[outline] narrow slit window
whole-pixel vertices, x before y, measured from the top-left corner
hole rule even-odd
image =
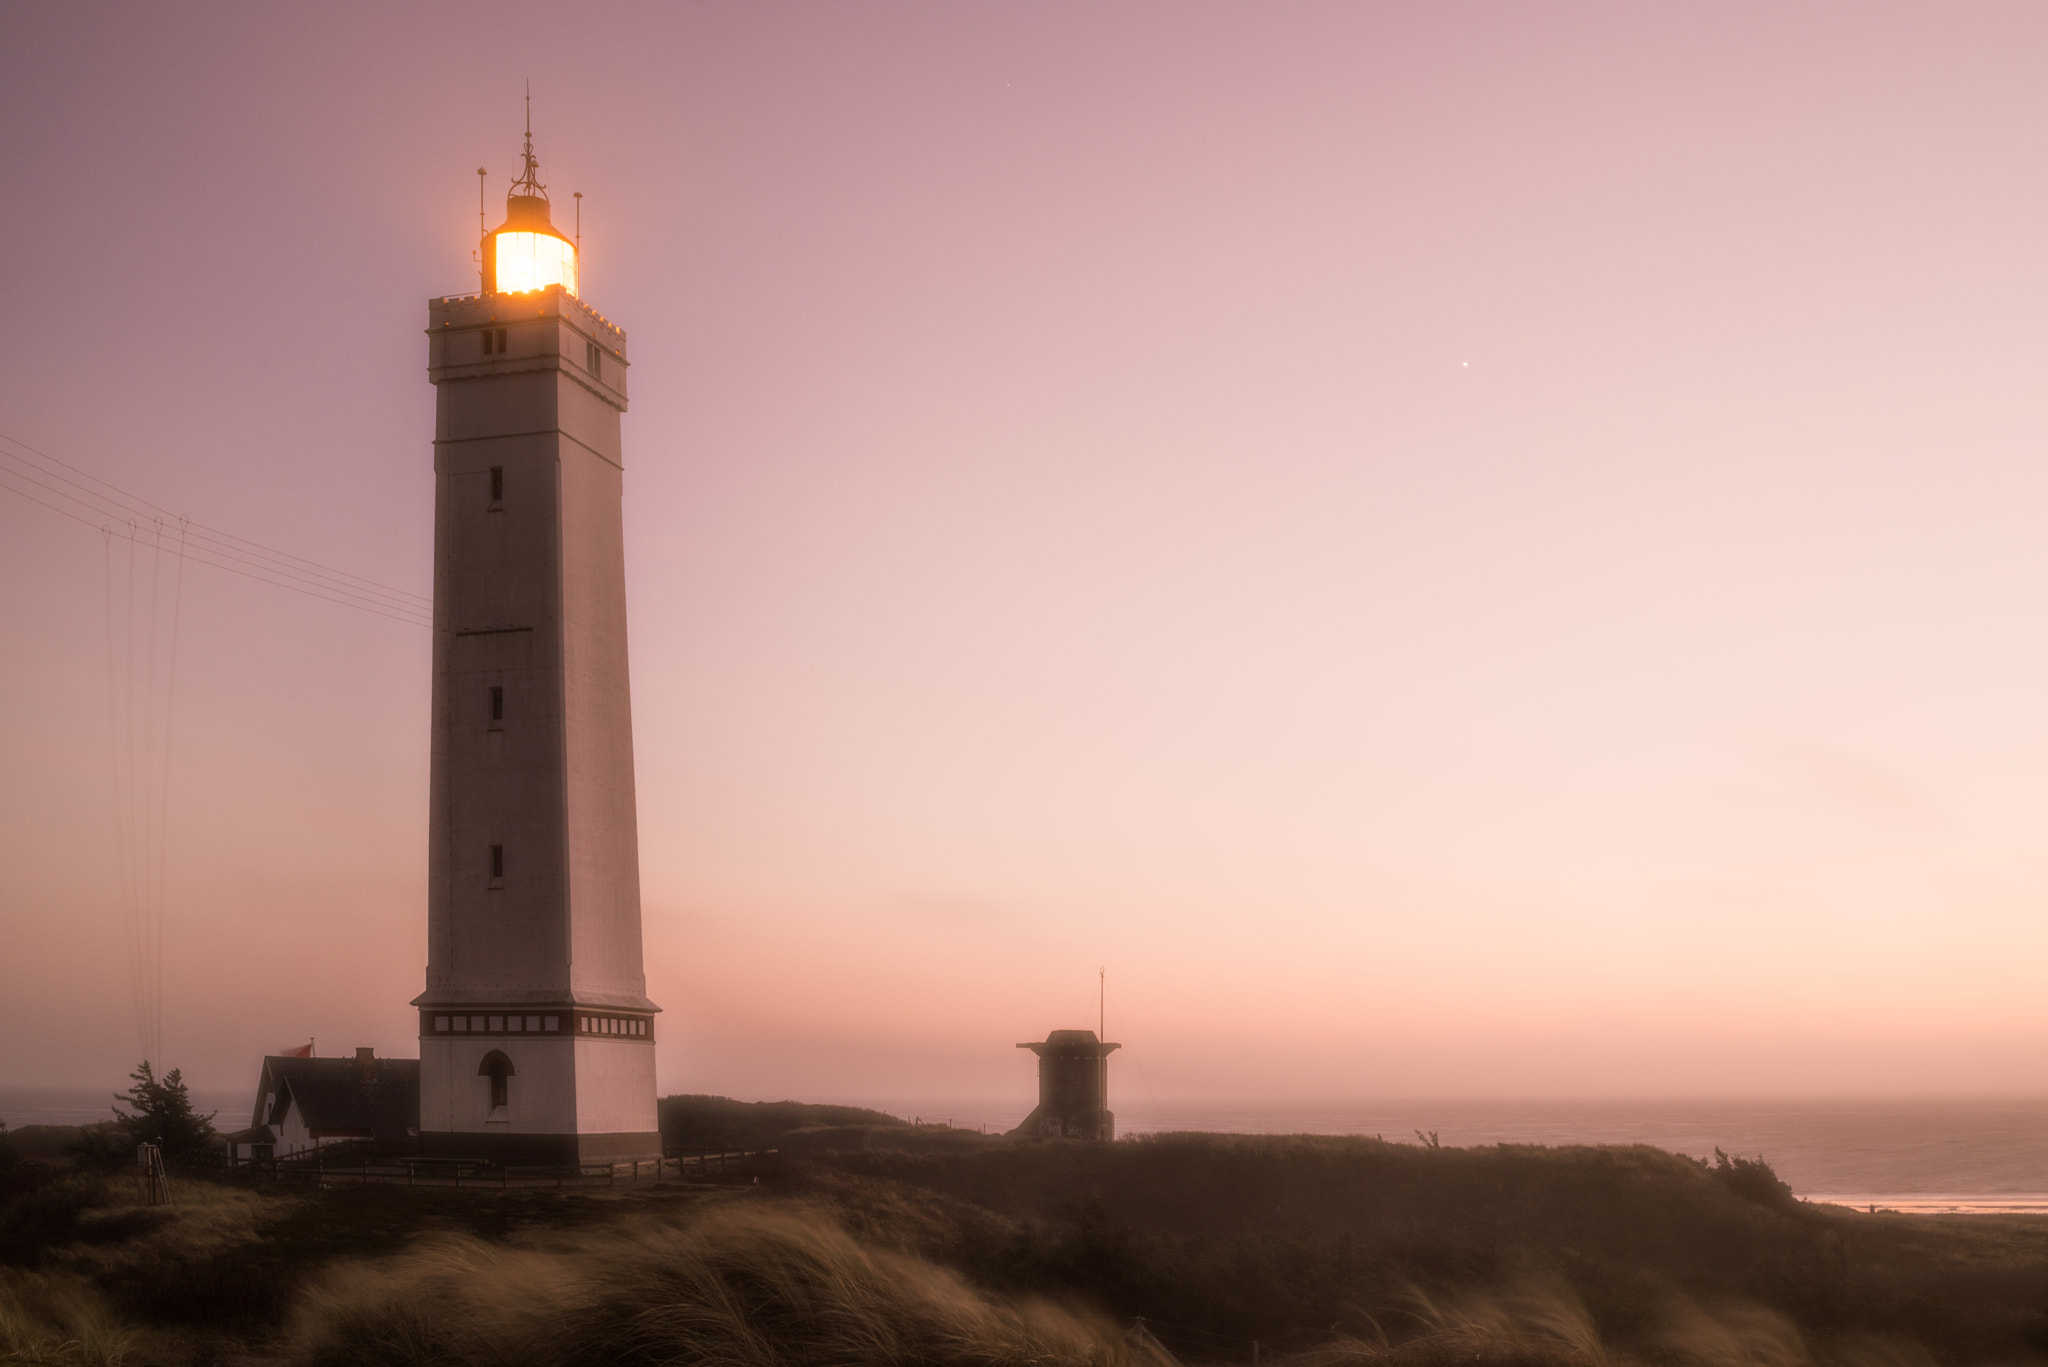
[[[497,329],[495,336],[495,349],[498,354],[504,354],[507,350],[507,329]]]
[[[601,350],[595,342],[587,342],[587,368],[593,376],[601,374]]]
[[[481,332],[482,352],[486,357],[494,353],[494,335],[491,329],[486,329]]]
[[[502,502],[504,485],[504,472],[503,467],[490,467],[489,474],[489,500],[494,505]]]
[[[494,723],[502,722],[504,715],[504,691],[502,686],[489,686],[490,720]]]
[[[504,875],[504,847],[500,844],[491,844],[489,848],[490,875],[493,880],[502,879]]]

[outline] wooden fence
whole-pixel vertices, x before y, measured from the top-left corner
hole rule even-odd
[[[719,1183],[756,1177],[780,1163],[779,1149],[709,1151],[611,1163],[564,1165],[510,1165],[485,1161],[350,1153],[343,1145],[330,1145],[281,1159],[227,1159],[228,1172],[252,1180],[286,1183],[386,1185],[426,1188],[510,1190],[514,1189],[606,1187],[659,1182]]]

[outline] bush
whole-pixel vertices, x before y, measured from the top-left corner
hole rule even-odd
[[[873,1126],[904,1129],[904,1122],[881,1112],[857,1107],[807,1104],[793,1101],[745,1102],[708,1095],[675,1095],[661,1098],[658,1103],[659,1128],[664,1146],[672,1152],[731,1151],[776,1147],[784,1135],[796,1130],[816,1126]]]
[[[119,1122],[109,1121],[79,1127],[75,1135],[63,1145],[62,1152],[76,1167],[89,1172],[106,1173],[132,1168],[136,1165],[135,1141]]]
[[[1790,1208],[1799,1204],[1789,1186],[1778,1177],[1771,1165],[1760,1156],[1754,1159],[1731,1157],[1717,1146],[1714,1150],[1715,1163],[1710,1167],[1704,1158],[1694,1160],[1731,1193],[1762,1206],[1778,1208]]]

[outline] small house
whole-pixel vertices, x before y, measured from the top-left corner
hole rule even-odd
[[[341,1141],[369,1141],[391,1149],[409,1148],[418,1142],[421,1067],[417,1059],[378,1059],[371,1048],[357,1048],[354,1057],[328,1058],[273,1056],[264,1058],[250,1127],[226,1136],[234,1160],[287,1158]]]

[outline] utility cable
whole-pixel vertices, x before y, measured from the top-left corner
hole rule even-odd
[[[298,592],[423,625],[430,625],[431,607],[426,599],[394,597],[401,591],[380,589],[375,593],[335,579],[344,572],[302,569],[299,565],[263,559],[260,555],[242,555],[239,546],[207,543],[217,540],[201,533],[194,537],[188,525],[186,555],[199,562]],[[115,505],[103,507],[0,464],[0,487],[92,526],[107,526],[110,517],[117,523],[132,523],[139,511]],[[60,503],[34,494],[6,482],[10,476],[56,496]],[[0,448],[0,458],[12,454]]]
[[[171,750],[173,733],[175,686],[181,618],[185,525],[181,517],[179,554],[174,581],[173,605],[164,712],[163,753],[158,813],[157,856],[157,943],[155,957],[157,980],[155,993],[157,1049],[163,1050],[164,968],[165,924],[167,920],[166,873]]]
[[[180,517],[181,557],[302,594],[422,626],[432,626],[432,599],[301,557]],[[102,531],[135,536],[140,518],[156,521],[177,515],[0,432],[0,439],[81,477],[77,479],[0,446],[0,488]],[[113,492],[104,494],[91,484]]]
[[[390,586],[368,578],[322,565],[317,562],[199,523],[191,523],[190,528],[197,531],[203,540],[222,539],[236,549],[258,553],[263,557],[291,562],[324,575],[348,581],[380,595],[431,607],[431,600],[426,596]],[[20,448],[43,462],[60,467],[109,492],[113,497],[96,493],[77,481],[47,468],[37,471],[72,485],[88,495],[108,501],[128,504],[147,515],[177,516],[172,511],[134,494],[4,432],[0,432],[0,440]],[[0,448],[0,456],[6,456],[34,470],[34,463],[19,455]]]

